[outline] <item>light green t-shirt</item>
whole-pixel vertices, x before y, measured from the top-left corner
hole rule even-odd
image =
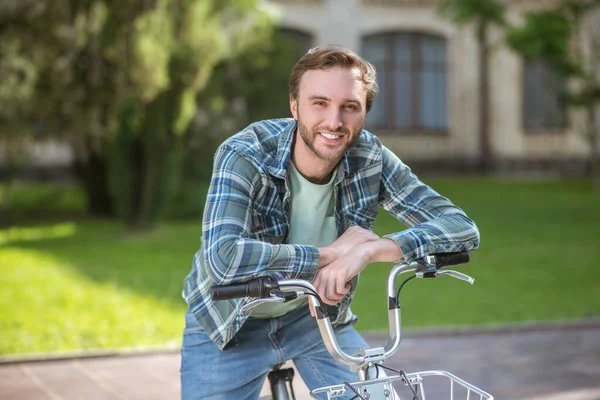
[[[328,245],[337,239],[337,231],[334,213],[334,183],[336,175],[336,169],[328,184],[315,184],[304,178],[290,160],[289,179],[291,198],[291,209],[288,244],[295,244],[312,245],[317,247]],[[307,303],[307,298],[301,298],[284,303],[274,303],[260,305],[252,311],[250,316],[254,318],[271,318],[283,315],[289,311]]]

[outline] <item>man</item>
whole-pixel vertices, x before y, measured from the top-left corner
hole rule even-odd
[[[189,305],[182,349],[181,382],[183,399],[257,399],[269,368],[292,359],[309,389],[356,380],[347,366],[339,364],[327,353],[304,299],[276,305],[262,305],[245,316],[238,311],[250,298],[212,302],[209,287],[266,276],[276,279],[296,278],[312,281],[323,301],[331,307],[339,346],[350,355],[367,346],[352,325],[355,319],[349,307],[354,291],[346,283],[374,261],[396,262],[402,259],[408,262],[431,253],[473,250],[479,245],[479,234],[475,224],[458,208],[417,179],[405,165],[373,135],[363,129],[365,118],[378,92],[374,67],[354,53],[339,46],[322,46],[310,50],[293,68],[290,80],[290,107],[293,118],[263,121],[253,124],[225,141],[216,152],[214,169],[204,212],[202,247],[195,256],[192,271],[185,281],[184,296]],[[371,229],[380,206],[410,228],[379,238]]]

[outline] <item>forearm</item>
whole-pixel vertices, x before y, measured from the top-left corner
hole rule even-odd
[[[380,203],[384,209],[404,224],[408,229],[395,233],[388,234],[384,236],[394,241],[400,247],[405,261],[411,262],[417,258],[423,257],[433,253],[444,252],[469,251],[476,249],[479,244],[479,232],[473,221],[467,217],[463,210],[422,182],[388,149],[384,149],[384,158],[382,174],[382,185],[380,195]]]
[[[479,245],[479,232],[476,225],[463,213],[456,213],[437,218],[419,225],[414,226],[401,232],[387,235],[385,237],[395,242],[401,249],[405,260],[411,263],[414,259],[426,256],[433,253],[439,253],[465,251],[474,251]]]
[[[220,243],[214,243],[211,248],[209,240],[204,247],[204,262],[212,279],[218,284],[226,284],[238,281],[242,281],[259,276],[266,276],[271,275],[277,279],[292,278],[311,280],[316,272],[319,254],[314,246],[291,245],[281,244],[277,245],[246,238],[231,238]]]
[[[403,258],[403,255],[401,249],[395,241],[388,238],[381,238],[377,240],[364,243],[357,247],[355,251],[360,252],[365,252],[368,256],[369,263],[378,262],[396,262]]]

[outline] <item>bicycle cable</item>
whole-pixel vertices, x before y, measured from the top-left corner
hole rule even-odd
[[[396,306],[399,306],[399,300],[400,292],[404,285],[409,281],[415,278],[416,278],[416,274],[414,275],[409,277],[403,281],[403,282],[398,289],[396,297]]]
[[[405,383],[405,385],[409,387],[413,394],[413,400],[419,400],[418,393],[418,387],[416,383],[415,385],[415,389],[410,383],[410,381],[407,376],[403,370],[399,370],[389,367],[382,365],[384,364],[376,363],[375,365],[394,372],[398,373],[402,378],[402,379]]]
[[[349,383],[350,382],[344,381],[344,385],[348,387],[351,391],[355,393],[355,396],[350,399],[351,400],[358,399],[363,400],[367,400],[362,396],[361,396],[360,392]]]
[[[323,305],[323,302],[319,295],[316,291],[314,291],[311,289],[304,288],[304,291],[306,295],[310,295],[314,297],[318,300],[320,305]],[[280,292],[285,293],[294,293],[292,292],[285,292],[280,286],[279,290]]]

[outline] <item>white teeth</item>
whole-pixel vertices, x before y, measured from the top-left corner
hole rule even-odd
[[[323,133],[320,134],[322,135],[326,138],[332,140],[338,139],[339,137],[338,135]]]

